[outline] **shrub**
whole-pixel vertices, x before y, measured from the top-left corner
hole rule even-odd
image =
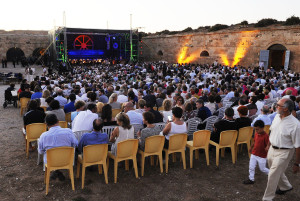
[[[209,29],[210,32],[215,31],[216,31],[228,28],[228,25],[218,24],[217,24],[213,26]]]
[[[255,27],[265,27],[273,24],[277,24],[275,23],[279,22],[275,19],[269,18],[265,18],[267,19],[262,19],[255,24]]]
[[[300,18],[298,17],[292,16],[288,18],[287,17],[285,24],[286,25],[296,25],[300,24]]]
[[[187,28],[181,31],[182,32],[190,32],[194,30],[190,27],[187,27]]]
[[[240,23],[240,24],[246,26],[244,25],[248,25],[248,21],[245,20]]]

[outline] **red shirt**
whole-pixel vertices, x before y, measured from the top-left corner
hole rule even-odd
[[[258,156],[262,158],[266,158],[267,156],[267,151],[264,149],[267,147],[269,140],[269,135],[264,132],[265,133],[261,134],[255,133],[254,142],[254,146],[252,150],[252,154]]]

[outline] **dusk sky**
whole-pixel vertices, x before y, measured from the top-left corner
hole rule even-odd
[[[94,0],[50,0],[46,1],[36,0],[12,0],[1,2],[0,22],[0,29],[9,30],[49,30],[54,28],[54,24],[57,26],[63,26],[63,13],[65,10],[66,16],[66,24],[68,27],[106,29],[108,24],[109,29],[130,29],[130,14],[132,14],[132,28],[142,27],[139,31],[150,32],[161,31],[167,29],[171,31],[178,30],[182,30],[188,27],[196,28],[203,26],[218,24],[225,24],[229,25],[239,23],[245,19],[250,23],[254,23],[263,18],[273,18],[282,21],[293,15],[300,17],[300,0],[294,0],[281,1],[277,0],[252,0],[248,1],[240,0],[213,0],[209,1],[195,0],[172,0],[154,0],[150,1],[140,0],[116,0],[112,1]]]

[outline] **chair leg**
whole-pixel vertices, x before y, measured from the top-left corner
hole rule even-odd
[[[46,168],[46,196],[48,193],[49,187],[50,173],[49,169]]]
[[[224,158],[225,156],[225,148],[221,148],[221,157]]]
[[[73,166],[71,166],[70,170],[69,168],[69,173],[71,180],[72,190],[75,191],[74,182],[74,177],[73,170]],[[83,178],[84,180],[84,177]]]
[[[192,148],[188,148],[190,149],[190,168],[193,168],[193,149]],[[196,149],[195,152],[197,151]]]
[[[27,160],[29,157],[29,143],[30,143],[27,139],[26,142],[26,154]]]
[[[151,166],[154,166],[154,156],[150,156],[150,162]]]
[[[85,173],[86,167],[82,165],[82,190],[84,187],[85,177]]]
[[[129,160],[125,160],[125,170],[129,171]]]
[[[208,167],[209,164],[209,150],[208,145],[205,149],[206,161]]]
[[[103,168],[105,180],[105,183],[108,184],[108,174],[107,176],[108,173],[106,161],[104,161],[103,164]]]
[[[251,154],[249,152],[251,145],[250,147],[250,142],[247,142],[247,150],[249,158],[251,157]]]
[[[235,158],[235,154],[236,150],[235,152],[235,146],[234,145],[231,147],[232,159],[233,164],[235,164],[236,160]]]
[[[136,178],[138,178],[138,174],[137,161],[135,156],[133,159],[133,164]]]
[[[184,149],[181,153],[181,156],[183,164],[183,168],[186,169],[186,160],[185,155],[185,151]]]
[[[220,148],[216,147],[216,165],[219,166],[219,149]]]
[[[144,154],[141,154],[141,176],[144,176],[144,168],[145,158]]]
[[[117,175],[118,167],[118,163],[115,159],[114,162],[114,183],[117,183]]]
[[[199,150],[195,150],[195,159],[199,160]]]
[[[78,179],[79,178],[80,170],[80,163],[78,159],[77,161],[77,167],[76,178]]]
[[[47,168],[45,167],[44,182],[45,185],[46,183],[47,172]]]
[[[168,166],[169,156],[168,151],[165,151],[165,165],[166,173],[168,173]]]
[[[160,170],[162,174],[163,172],[163,164],[162,153],[160,153],[159,157],[158,155],[160,166]]]
[[[98,168],[99,174],[102,174],[102,165],[100,164],[99,163]]]

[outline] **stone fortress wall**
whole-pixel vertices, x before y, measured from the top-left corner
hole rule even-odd
[[[166,61],[172,63],[186,63],[212,63],[216,60],[220,63],[232,66],[236,65],[251,66],[259,66],[260,50],[270,50],[269,61],[268,67],[273,66],[279,66],[284,65],[286,50],[290,50],[289,68],[300,73],[300,26],[281,26],[277,25],[275,26],[260,28],[240,28],[242,27],[226,30],[222,30],[215,32],[195,32],[183,34],[171,35],[160,35],[144,37],[141,44],[143,57],[145,61]]]

